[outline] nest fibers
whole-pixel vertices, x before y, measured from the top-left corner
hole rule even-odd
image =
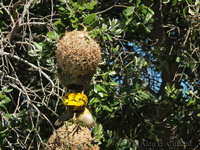
[[[79,126],[75,124],[71,124],[73,125],[64,125],[53,132],[53,133],[48,140],[48,141],[46,144],[45,150],[67,150],[65,149],[75,150],[79,149],[84,150],[98,150],[100,149],[98,145],[92,143],[95,143],[95,139],[91,136],[91,132],[87,127]]]
[[[56,52],[57,64],[59,68],[58,72],[59,76],[60,79],[63,85],[67,87],[71,85],[79,85],[84,86],[88,85],[92,78],[100,61],[101,61],[101,54],[100,47],[89,35],[87,31],[74,31],[70,32],[66,32],[65,36],[59,41],[59,44]]]

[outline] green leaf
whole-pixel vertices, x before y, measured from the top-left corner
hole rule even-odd
[[[13,119],[13,115],[11,114],[5,113],[4,116],[6,116],[6,117],[11,119],[12,117]]]
[[[98,99],[94,97],[91,99],[90,100],[89,105],[92,105],[99,102],[99,99]]]
[[[102,105],[100,106],[104,109],[103,110],[109,111],[107,112],[112,112],[112,108],[111,110],[108,106],[104,105]]]
[[[0,14],[3,14],[3,12],[4,11],[0,10]]]
[[[0,107],[2,107],[6,113],[7,109],[5,106],[6,105],[0,104]]]
[[[154,11],[149,8],[147,8],[147,12],[144,22],[144,24],[148,23],[154,14]]]
[[[115,32],[115,34],[121,34],[122,32],[122,30],[121,29],[117,29]]]
[[[108,25],[104,23],[102,25],[102,30],[106,30],[108,27]]]
[[[143,91],[138,92],[140,93],[140,97],[143,99],[149,99],[150,97],[150,95]]]
[[[86,9],[93,10],[95,5],[96,5],[97,2],[95,1],[90,2],[87,6],[86,4]]]
[[[116,74],[116,72],[114,71],[110,71],[106,73],[108,73],[108,75],[112,76]]]
[[[105,88],[100,85],[95,85],[99,92],[100,91],[107,92]]]
[[[82,6],[84,3],[84,1],[83,0],[79,0],[77,1],[78,5]]]
[[[10,98],[5,95],[0,94],[0,104],[3,105],[8,103],[12,100]]]
[[[113,81],[108,83],[110,84],[108,85],[114,86],[119,85],[119,83]]]
[[[104,97],[104,94],[102,92],[98,92],[98,94],[100,97]]]
[[[70,20],[70,22],[74,23],[78,22],[78,18],[74,17],[73,16]]]
[[[175,92],[175,85],[170,86],[170,84],[168,82],[166,86],[165,85],[165,90],[168,95],[171,96],[173,95],[171,94]]]
[[[98,107],[95,109],[96,113],[98,113],[101,109],[101,107]]]
[[[118,44],[117,46],[112,48],[113,52],[115,52],[119,51],[120,46]]]
[[[164,0],[163,3],[166,4],[170,2],[170,0]]]
[[[138,6],[141,2],[141,0],[137,0],[137,4]]]
[[[195,0],[195,6],[199,5],[198,6],[200,5],[200,1],[199,0]]]
[[[77,23],[73,23],[72,26],[75,30],[78,26],[78,24]]]
[[[188,10],[188,7],[185,7],[183,10],[183,15],[185,16]]]
[[[178,56],[177,55],[176,62],[180,63],[181,62],[181,58]]]
[[[92,132],[94,135],[96,141],[97,139],[97,142],[100,142],[100,140],[103,136],[103,126],[100,124],[96,124],[93,129]]]
[[[98,93],[98,88],[96,84],[94,86],[94,92],[97,93]]]
[[[108,40],[112,42],[113,41],[111,36],[108,34],[107,35],[106,33]]]
[[[79,6],[79,10],[83,10],[81,11],[85,10],[85,7],[81,6]]]
[[[192,16],[196,14],[195,13],[189,6],[188,13],[192,15]]]
[[[133,6],[129,7],[123,11],[123,14],[127,17],[133,15],[135,7],[136,6]]]
[[[63,21],[59,20],[53,23],[56,27],[61,26],[61,27],[65,27],[65,25],[61,22]]]
[[[93,13],[88,15],[83,19],[83,23],[88,24],[92,22],[96,17],[96,13]]]
[[[173,6],[177,5],[177,0],[173,0],[172,5]]]
[[[192,98],[188,101],[187,106],[189,106],[197,101],[196,100],[195,98]]]
[[[36,49],[41,51],[42,49],[42,45],[43,44],[39,43],[34,42],[34,47],[35,45]]]
[[[48,32],[47,35],[51,40],[58,40],[59,38],[59,36],[57,32],[55,31],[51,31],[53,32]]]
[[[164,62],[163,61],[164,65],[163,63],[164,67],[168,73],[170,73],[169,69],[170,70],[169,64]]]
[[[66,0],[57,0],[60,2],[64,4],[68,3],[67,2]]]
[[[9,92],[13,91],[13,89],[9,89],[5,88],[4,90],[3,88],[3,92],[6,93],[11,93]]]
[[[24,109],[20,111],[17,115],[19,117],[24,116],[26,111],[26,109]]]

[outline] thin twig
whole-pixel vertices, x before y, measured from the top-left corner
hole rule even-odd
[[[30,66],[36,70],[37,71],[41,71],[41,73],[45,78],[49,80],[53,88],[52,87],[52,91],[54,87],[54,83],[53,82],[47,74],[41,70],[40,69],[40,68],[26,60],[22,58],[15,55],[13,55],[9,53],[5,52],[1,52],[0,55],[4,55],[18,60],[19,61],[20,61]]]
[[[10,17],[12,24],[14,24],[15,23],[14,19],[11,14],[9,10],[2,4],[4,3],[0,3],[0,5],[6,12]]]

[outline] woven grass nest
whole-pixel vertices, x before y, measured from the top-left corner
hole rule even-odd
[[[64,86],[77,85],[85,86],[89,84],[95,72],[98,65],[101,60],[101,53],[99,44],[94,40],[90,37],[87,31],[73,31],[69,32],[66,32],[64,37],[59,41],[58,46],[56,51],[56,55],[58,68],[58,74],[61,81]]]
[[[82,149],[80,150],[99,150],[99,146],[91,143],[94,139],[91,135],[91,131],[86,127],[78,126],[78,129],[76,124],[73,124],[69,126],[64,125],[57,129],[51,136],[46,144],[46,148],[45,146],[44,150],[65,150],[67,149],[74,150]]]

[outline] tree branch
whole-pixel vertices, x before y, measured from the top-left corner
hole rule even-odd
[[[36,71],[40,71],[43,76],[50,81],[51,84],[54,89],[54,85],[55,86],[53,82],[47,74],[40,69],[40,68],[26,60],[15,55],[13,55],[9,53],[5,52],[1,52],[0,55],[4,55],[18,60],[19,61],[20,61],[30,66],[36,70]]]

